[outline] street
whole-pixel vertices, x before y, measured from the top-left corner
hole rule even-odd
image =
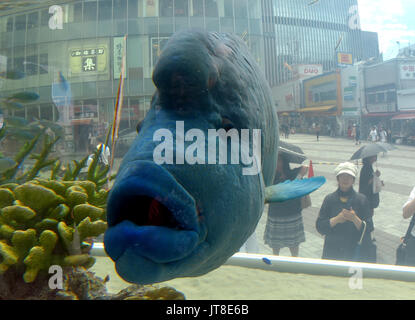
[[[395,253],[400,241],[400,237],[404,236],[409,224],[410,219],[404,220],[402,216],[402,208],[415,184],[415,147],[397,145],[397,149],[389,151],[385,156],[378,154],[378,162],[374,164],[374,169],[378,168],[381,172],[381,178],[385,185],[380,194],[380,206],[376,208],[373,220],[375,229],[374,234],[377,246],[377,262],[384,264],[395,264]],[[303,217],[306,241],[300,245],[299,256],[309,258],[321,258],[324,239],[316,230],[315,223],[323,200],[326,195],[333,192],[337,189],[337,183],[334,171],[336,164],[348,160],[357,149],[369,142],[363,141],[361,145],[356,146],[354,141],[343,138],[334,138],[322,135],[317,143],[315,135],[295,134],[286,139],[281,136],[281,140],[298,145],[313,163],[314,172],[315,176],[323,176],[328,180],[320,189],[311,194],[312,206],[303,211]],[[260,249],[259,253],[272,254],[271,248],[264,244],[263,237],[267,215],[267,206],[256,230],[256,235]],[[283,248],[279,254],[285,256],[290,256],[289,248]],[[358,191],[358,178],[353,188]],[[306,160],[303,164],[308,165],[310,160]],[[291,168],[297,166],[292,163]],[[360,162],[359,167],[359,174],[361,167]]]

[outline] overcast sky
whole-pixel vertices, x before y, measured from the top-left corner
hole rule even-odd
[[[385,60],[396,57],[400,46],[395,41],[400,41],[401,48],[405,47],[410,43],[415,45],[415,0],[358,0],[361,24],[362,30],[378,32],[379,38],[380,51],[383,52]]]

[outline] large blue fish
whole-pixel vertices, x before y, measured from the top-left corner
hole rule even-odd
[[[153,80],[157,88],[153,98],[151,107],[140,127],[139,133],[123,160],[107,203],[108,228],[104,240],[106,253],[115,261],[118,274],[126,281],[141,284],[155,283],[178,277],[200,276],[220,266],[237,251],[254,231],[264,208],[265,188],[272,183],[276,169],[278,141],[278,120],[272,101],[269,86],[245,44],[236,35],[209,33],[191,30],[175,34],[164,47],[153,73]],[[209,146],[209,129],[217,130],[222,129],[228,130],[235,129],[239,136],[244,129],[250,129],[250,154],[255,155],[253,133],[255,129],[260,129],[260,152],[253,157],[251,164],[242,161],[230,164],[232,150],[228,142],[227,154],[228,164],[220,164],[219,151],[211,155],[210,148],[205,154],[191,148],[200,139]],[[297,186],[290,189],[288,182],[283,188],[268,189],[268,198],[274,201],[282,201],[309,193],[322,184],[321,180],[307,179],[308,183],[296,181]],[[203,135],[194,136],[188,141],[183,136],[195,128]],[[175,162],[159,163],[160,157],[169,158],[170,154],[175,156]],[[187,157],[196,153],[198,162],[191,164]],[[164,151],[161,156],[156,156],[157,151],[164,142]],[[169,131],[175,142],[171,145],[167,144]],[[257,163],[259,172],[247,174]],[[280,198],[275,194],[279,192],[284,195]],[[165,133],[164,140],[159,133]],[[308,187],[297,188],[301,184]]]

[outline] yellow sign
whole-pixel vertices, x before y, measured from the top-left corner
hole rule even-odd
[[[338,52],[337,54],[338,64],[339,66],[348,65],[353,65],[353,58],[352,54],[348,53],[344,53]]]
[[[337,95],[338,84],[337,86],[338,76],[336,73],[331,73],[329,74],[323,75],[308,79],[304,81],[304,97],[305,107],[313,107],[333,105],[337,105],[338,93]]]
[[[69,47],[69,55],[70,77],[78,76],[108,73],[108,46],[105,42],[100,44],[96,45]]]

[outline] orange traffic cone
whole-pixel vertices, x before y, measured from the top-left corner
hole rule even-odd
[[[310,160],[309,168],[308,173],[308,178],[310,178],[314,176],[314,173],[312,164],[312,160]]]

